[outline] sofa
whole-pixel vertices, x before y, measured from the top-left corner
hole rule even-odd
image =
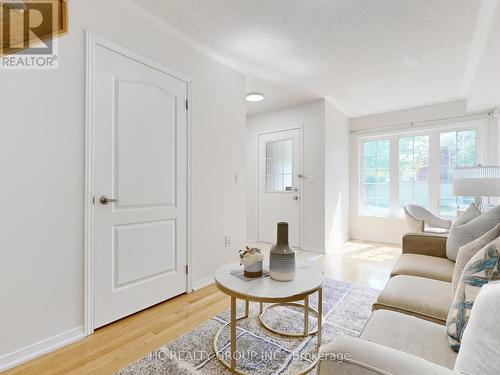
[[[418,233],[411,233],[404,236],[402,242],[402,254],[391,273],[391,278],[373,306],[374,310],[389,310],[410,315],[439,324],[444,325],[452,302],[452,281],[455,263],[446,257],[446,235]]]
[[[350,375],[373,374],[411,375],[432,374],[463,374],[454,370],[457,358],[464,349],[464,342],[458,354],[451,349],[445,329],[445,325],[452,302],[452,280],[455,263],[446,257],[447,235],[420,233],[408,233],[402,239],[402,254],[392,271],[389,281],[373,306],[373,313],[359,338],[343,338],[321,347],[318,374]],[[497,338],[496,347],[500,347],[500,337]],[[500,285],[498,285],[498,298],[500,302]],[[477,307],[474,303],[472,314]],[[347,352],[350,358],[345,358]],[[475,347],[481,346],[475,343]]]

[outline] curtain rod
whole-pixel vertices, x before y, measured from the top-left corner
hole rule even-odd
[[[407,122],[389,125],[379,126],[370,128],[355,130],[350,130],[350,133],[354,134],[369,133],[379,131],[396,129],[397,128],[403,129],[410,128],[416,128],[428,126],[433,123],[440,122],[446,122],[450,120],[466,119],[466,118],[482,116],[495,117],[499,116],[498,108],[497,108],[482,112],[477,112],[466,114],[448,117],[439,118],[430,120],[418,121]]]

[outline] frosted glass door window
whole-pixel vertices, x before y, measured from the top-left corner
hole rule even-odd
[[[266,192],[275,192],[292,191],[292,151],[293,145],[292,140],[279,140],[266,143]]]

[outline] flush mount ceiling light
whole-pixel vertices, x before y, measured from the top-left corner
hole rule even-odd
[[[246,100],[249,102],[260,102],[260,101],[264,100],[264,95],[261,93],[249,93],[248,95],[247,93]]]

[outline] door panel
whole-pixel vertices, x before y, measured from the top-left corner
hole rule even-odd
[[[292,246],[300,247],[300,199],[301,189],[299,176],[301,168],[301,133],[300,128],[259,135],[259,241],[271,243],[276,242],[276,224],[281,221],[289,222],[289,241]]]
[[[95,188],[95,324],[96,328],[187,291],[187,276],[185,270],[187,262],[187,112],[185,106],[187,95],[187,83],[155,68],[96,44],[94,55],[94,130]],[[102,195],[116,201],[100,203]]]
[[[146,279],[171,272],[175,272],[176,264],[175,225],[175,221],[171,220],[157,222],[120,225],[114,227],[114,269],[115,281],[114,290],[134,282],[148,280]]]
[[[115,93],[115,118],[116,150],[115,167],[117,184],[115,194],[118,198],[117,208],[132,206],[163,205],[174,205],[176,182],[175,176],[176,150],[176,97],[159,86],[148,82],[132,81],[126,81],[117,79]],[[147,112],[137,104],[138,100],[148,104]],[[137,185],[137,180],[143,182]]]

